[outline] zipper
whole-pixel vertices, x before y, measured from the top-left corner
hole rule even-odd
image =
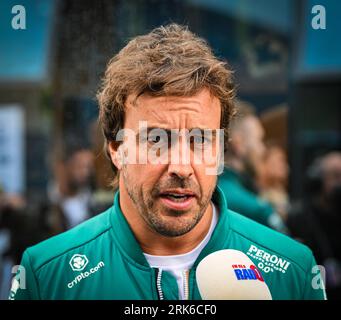
[[[157,289],[159,300],[164,300],[163,291],[162,292],[161,281],[162,273],[162,269],[156,269],[156,283]]]
[[[162,269],[156,269],[156,284],[159,300],[164,300],[164,297],[161,284],[162,276]],[[184,296],[184,300],[189,300],[189,270],[185,270],[182,272],[183,276],[183,282]]]
[[[183,273],[183,281],[184,279],[183,283],[184,295],[184,300],[189,300],[189,270],[184,270]]]

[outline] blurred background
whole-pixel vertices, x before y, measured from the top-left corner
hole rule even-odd
[[[108,60],[115,54],[134,36],[148,32],[155,27],[172,22],[189,25],[190,30],[206,39],[218,56],[227,60],[234,71],[240,103],[249,105],[263,130],[262,141],[264,148],[259,166],[252,176],[253,188],[248,187],[253,196],[265,202],[278,213],[284,226],[283,232],[308,245],[313,251],[318,263],[326,268],[327,293],[330,299],[341,298],[341,47],[341,2],[336,0],[84,0],[1,0],[0,5],[0,299],[7,299],[14,265],[19,264],[23,250],[27,247],[70,228],[111,206],[114,194],[109,185],[111,178],[110,166],[102,151],[103,139],[97,124],[98,108],[95,95]],[[13,19],[18,12],[12,13],[12,8],[19,4],[23,6],[26,14],[25,29],[13,29]],[[322,5],[325,10],[326,23],[324,29],[313,29],[312,21],[319,12],[312,13],[314,5]],[[321,17],[317,24],[324,26]]]

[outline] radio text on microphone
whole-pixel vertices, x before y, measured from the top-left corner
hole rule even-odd
[[[249,269],[248,267],[247,269],[245,265],[232,265],[232,267],[237,278],[237,280],[258,280],[264,282],[264,280],[261,274],[254,265],[250,265]]]

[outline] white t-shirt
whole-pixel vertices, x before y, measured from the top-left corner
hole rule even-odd
[[[185,280],[184,273],[190,270],[200,253],[209,241],[217,223],[218,219],[218,214],[217,210],[215,206],[212,201],[213,214],[211,224],[208,232],[205,237],[196,248],[189,252],[184,254],[176,255],[160,256],[152,255],[144,253],[144,257],[145,256],[150,266],[154,268],[158,268],[169,272],[176,278],[178,286],[179,292],[179,296],[181,300],[185,300]]]
[[[90,191],[83,191],[73,196],[62,199],[60,204],[65,215],[68,223],[67,227],[72,228],[84,221],[89,217],[89,200],[91,196]]]
[[[68,229],[72,228],[84,221],[90,216],[89,205],[90,200],[91,196],[91,192],[88,188],[84,188],[78,191],[78,193],[73,196],[63,196],[60,192],[56,183],[53,182],[48,185],[48,196],[51,202],[60,206],[65,216]]]

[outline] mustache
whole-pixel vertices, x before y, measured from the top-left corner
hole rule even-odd
[[[180,188],[182,189],[191,190],[196,196],[200,197],[201,195],[201,190],[199,186],[199,185],[192,180],[188,179],[182,179],[178,177],[173,177],[171,178],[170,178],[165,181],[161,181],[156,184],[152,190],[151,194],[153,197],[157,197],[163,190]]]

